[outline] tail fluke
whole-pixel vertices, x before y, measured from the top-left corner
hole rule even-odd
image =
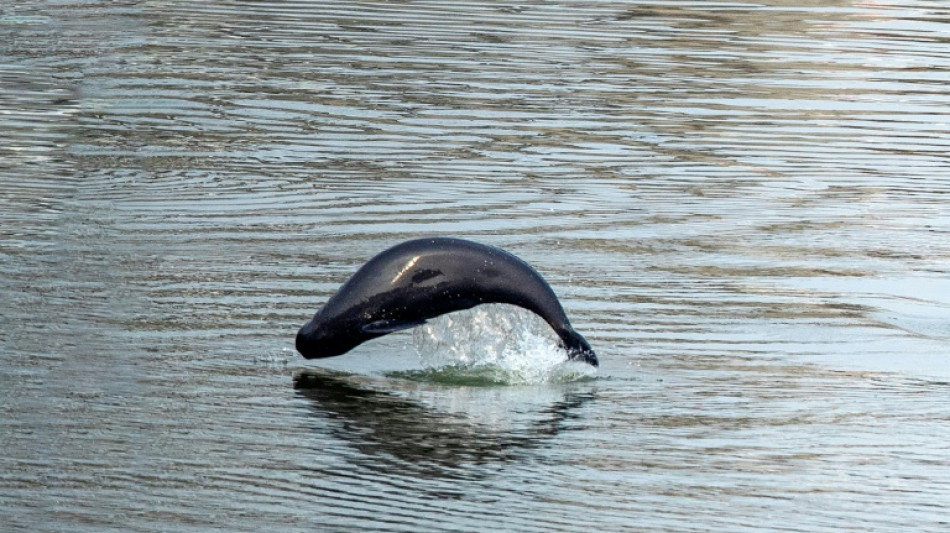
[[[599,362],[596,355],[590,345],[582,335],[570,328],[559,331],[559,335],[566,349],[571,360],[577,360],[585,362],[595,367],[599,367]]]

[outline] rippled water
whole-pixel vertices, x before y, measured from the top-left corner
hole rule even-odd
[[[950,13],[941,2],[924,0],[566,2],[25,2],[0,3],[0,450],[0,531],[363,531],[618,531],[944,531],[950,521],[950,95]],[[603,365],[593,377],[503,385],[429,367],[441,357],[418,332],[385,336],[339,358],[308,363],[293,352],[293,333],[364,260],[393,243],[421,235],[457,235],[504,247],[536,266],[555,287],[575,325],[594,344]],[[443,334],[475,332],[471,316],[435,324]]]

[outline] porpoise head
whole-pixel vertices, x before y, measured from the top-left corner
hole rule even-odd
[[[366,340],[366,337],[350,332],[350,328],[342,327],[338,324],[325,322],[318,313],[298,331],[295,342],[297,351],[306,359],[324,358],[342,355]]]

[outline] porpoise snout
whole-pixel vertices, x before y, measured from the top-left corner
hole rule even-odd
[[[320,328],[316,316],[299,329],[295,339],[295,346],[297,350],[304,358],[311,359],[321,357],[320,351],[322,342],[318,333]]]

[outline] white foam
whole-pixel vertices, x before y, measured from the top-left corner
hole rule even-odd
[[[515,306],[495,304],[477,306],[470,310],[444,315],[431,320],[413,331],[413,340],[423,366],[429,369],[456,369],[461,373],[474,371],[489,372],[496,381],[514,384],[561,382],[592,376],[597,370],[584,362],[569,361],[565,350],[559,346],[558,339],[548,324],[535,314]]]

